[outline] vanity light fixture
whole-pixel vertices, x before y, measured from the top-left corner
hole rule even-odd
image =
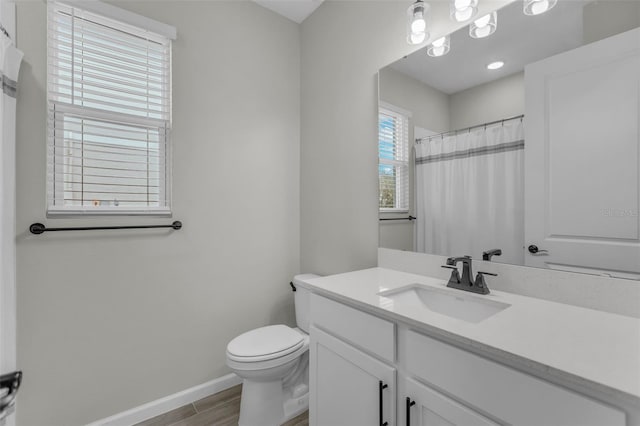
[[[502,61],[497,61],[490,63],[487,65],[487,69],[492,70],[496,70],[501,68],[504,66],[504,62]]]
[[[468,21],[474,17],[478,11],[477,6],[478,4],[478,0],[451,0],[450,5],[450,13],[451,19],[457,22],[464,22]]]
[[[487,37],[495,32],[497,28],[497,12],[495,11],[493,12],[473,21],[469,28],[469,33],[471,37],[476,39],[481,38]]]
[[[411,5],[407,11],[407,42],[412,45],[421,44],[429,35],[428,30],[428,21],[430,17],[429,13],[430,9],[430,5],[422,0],[418,0]]]
[[[450,35],[445,36],[440,38],[434,41],[428,46],[427,50],[427,54],[432,57],[438,57],[446,55],[450,50]]]
[[[525,15],[538,15],[546,12],[553,8],[556,4],[558,0],[524,0],[524,4],[523,9]]]

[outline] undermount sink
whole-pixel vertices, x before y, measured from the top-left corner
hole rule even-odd
[[[390,299],[393,303],[394,310],[406,308],[410,309],[421,308],[427,309],[433,312],[469,322],[476,323],[486,319],[511,306],[510,304],[482,298],[487,296],[478,296],[467,294],[459,290],[448,290],[435,288],[421,284],[416,283],[401,287],[381,292],[377,294]]]

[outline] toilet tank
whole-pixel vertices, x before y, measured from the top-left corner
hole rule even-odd
[[[296,319],[297,327],[309,334],[310,315],[310,292],[307,286],[306,282],[311,279],[320,277],[318,275],[312,274],[300,274],[293,277],[293,283],[295,287],[294,298]]]

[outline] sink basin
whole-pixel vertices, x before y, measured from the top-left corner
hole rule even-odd
[[[421,284],[415,283],[395,289],[383,291],[377,294],[391,300],[393,304],[393,310],[422,308],[440,314],[472,323],[477,323],[488,318],[509,307],[509,304],[488,299],[470,294],[466,294],[460,290],[448,290],[435,288]]]

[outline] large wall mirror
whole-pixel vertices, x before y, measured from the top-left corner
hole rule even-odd
[[[640,280],[640,3],[636,0],[559,0],[553,9],[534,16],[523,14],[523,1],[513,2],[480,21],[481,35],[492,32],[493,18],[497,29],[487,37],[473,38],[469,25],[379,70],[379,110],[380,246],[448,256],[468,255],[497,262]]]

